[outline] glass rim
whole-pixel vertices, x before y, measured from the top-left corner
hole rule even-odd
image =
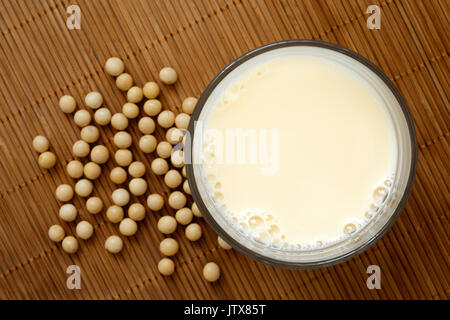
[[[246,53],[234,60],[219,72],[211,81],[203,92],[198,101],[190,120],[188,131],[192,138],[187,140],[192,151],[194,142],[194,124],[198,119],[205,104],[211,94],[220,82],[232,71],[245,62],[263,53],[281,48],[296,46],[306,46],[323,48],[338,52],[356,60],[365,66],[381,79],[394,96],[398,103],[401,109],[408,128],[411,148],[411,159],[409,175],[404,192],[397,206],[390,217],[380,230],[364,243],[356,248],[338,256],[315,262],[300,262],[286,261],[263,255],[254,251],[237,241],[226,232],[215,220],[209,211],[204,202],[196,183],[192,161],[186,164],[186,173],[192,196],[198,208],[206,221],[218,235],[235,249],[240,252],[251,258],[269,265],[291,269],[311,269],[331,266],[345,261],[355,256],[369,248],[383,236],[392,226],[404,208],[409,197],[412,189],[415,177],[417,164],[417,140],[413,120],[405,101],[399,91],[390,79],[386,76],[384,72],[373,63],[359,54],[351,50],[336,44],[318,40],[300,39],[286,40],[272,43],[261,46]]]

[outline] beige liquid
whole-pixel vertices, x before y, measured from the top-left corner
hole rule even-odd
[[[374,90],[353,72],[334,62],[311,56],[300,56],[273,59],[250,69],[241,77],[233,81],[208,117],[203,152],[204,173],[210,190],[221,209],[235,222],[236,227],[258,240],[272,246],[305,249],[332,244],[355,232],[379,211],[387,194],[395,168],[395,137],[391,122],[383,104]],[[267,149],[271,163],[226,163],[227,152],[238,148],[226,150],[226,130],[231,128],[250,130],[267,129],[269,133],[278,132],[278,145],[269,138]],[[248,138],[244,151],[247,155],[254,144]],[[207,132],[215,128],[215,135]]]

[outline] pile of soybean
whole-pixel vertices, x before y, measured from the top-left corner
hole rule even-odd
[[[133,77],[125,71],[125,64],[120,58],[112,57],[105,62],[105,71],[115,78],[117,88],[126,93],[127,102],[122,106],[122,112],[113,114],[104,104],[102,93],[96,91],[90,92],[85,96],[84,103],[87,109],[77,109],[77,103],[71,95],[60,97],[59,106],[64,113],[73,114],[73,120],[80,129],[80,139],[73,143],[72,151],[74,158],[66,164],[66,173],[76,181],[73,189],[70,184],[61,184],[56,188],[55,195],[60,202],[59,219],[66,223],[74,222],[78,215],[78,209],[71,201],[75,195],[85,200],[86,211],[92,214],[98,214],[104,211],[107,221],[118,225],[118,234],[110,235],[106,240],[104,246],[107,251],[117,255],[125,245],[121,237],[133,237],[138,231],[138,223],[146,217],[146,209],[144,204],[138,202],[130,203],[131,195],[142,196],[147,192],[148,186],[144,176],[147,171],[145,164],[139,161],[135,161],[131,150],[132,138],[128,130],[129,120],[139,118],[142,108],[145,115],[138,120],[138,128],[142,135],[139,140],[139,149],[146,154],[156,154],[156,158],[151,162],[151,173],[160,176],[172,191],[166,200],[160,193],[151,193],[146,200],[146,205],[153,212],[160,211],[166,202],[173,211],[174,215],[164,215],[158,220],[157,229],[166,236],[159,244],[159,249],[163,257],[158,264],[158,271],[165,276],[173,275],[176,263],[170,258],[179,251],[179,244],[171,235],[176,232],[178,224],[185,226],[184,231],[186,238],[191,241],[198,241],[202,235],[202,229],[198,223],[193,222],[194,217],[201,218],[201,214],[194,201],[190,208],[186,206],[187,198],[191,194],[186,174],[183,151],[173,148],[183,140],[183,130],[187,130],[191,115],[197,103],[196,97],[187,97],[182,103],[182,113],[175,115],[171,110],[163,110],[161,102],[157,99],[160,93],[160,86],[154,81],[147,82],[142,88],[135,85]],[[113,156],[115,166],[109,173],[110,180],[119,187],[111,193],[112,205],[104,209],[104,201],[99,197],[91,195],[94,189],[93,181],[99,178],[104,170],[104,164],[110,160],[111,156],[105,145],[97,144],[100,134],[99,128],[110,125],[116,132],[112,142],[118,148]],[[94,226],[87,221],[83,220],[77,223],[74,236],[66,234],[63,227],[59,224],[51,225],[47,233],[52,241],[61,242],[63,250],[70,254],[76,253],[79,247],[79,239],[86,241],[94,235]],[[38,163],[44,169],[51,169],[56,165],[57,159],[54,152],[50,151],[50,141],[44,136],[36,136],[33,141],[33,147],[39,154]],[[215,262],[208,262],[203,269],[204,278],[212,283],[220,278],[220,268]],[[171,66],[160,69],[159,78],[164,85],[173,85],[178,79],[177,73]],[[165,141],[158,141],[153,134],[157,125],[166,130]],[[218,238],[219,246],[227,250],[232,249],[224,240]],[[83,157],[88,159],[85,165],[80,161]],[[127,183],[128,188],[118,186]]]

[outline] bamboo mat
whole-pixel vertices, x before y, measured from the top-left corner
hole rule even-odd
[[[376,299],[448,299],[449,293],[449,161],[449,2],[444,0],[345,1],[323,0],[292,1],[288,0],[259,1],[243,0],[196,1],[116,0],[0,0],[0,249],[0,299],[43,299]],[[154,226],[162,214],[175,214],[166,207],[161,213],[150,213],[142,223],[136,236],[125,240],[124,250],[118,255],[108,254],[102,247],[107,236],[118,233],[117,226],[106,221],[103,213],[95,216],[86,213],[84,201],[76,197],[74,203],[80,210],[80,216],[94,224],[95,237],[82,243],[77,255],[67,255],[47,237],[48,226],[60,222],[57,214],[59,205],[54,196],[55,187],[61,183],[75,184],[63,169],[72,158],[71,147],[80,135],[71,117],[62,113],[57,106],[59,96],[72,94],[82,108],[84,95],[91,90],[102,91],[107,106],[114,112],[119,112],[126,99],[103,70],[104,61],[111,56],[121,56],[138,85],[156,79],[160,68],[168,64],[179,71],[179,80],[174,87],[163,86],[161,99],[165,108],[180,111],[181,102],[187,95],[199,96],[213,76],[233,59],[253,48],[275,41],[294,38],[318,39],[340,44],[358,52],[375,63],[392,79],[403,95],[414,117],[419,143],[419,161],[415,186],[406,208],[391,230],[369,250],[343,264],[313,271],[294,271],[275,268],[256,262],[234,251],[219,249],[214,232],[200,219],[205,234],[199,242],[193,243],[186,241],[180,227],[174,237],[180,242],[180,252],[175,256],[176,272],[171,278],[160,277],[156,266],[160,256],[157,245],[163,237]],[[58,159],[57,167],[48,171],[41,170],[31,144],[32,138],[39,134],[47,136]],[[222,269],[221,281],[211,284],[202,279],[201,268],[207,261],[216,261]],[[81,267],[82,290],[66,289],[66,267],[73,264]],[[376,3],[381,9],[381,30],[369,30],[366,26],[366,7]],[[111,205],[110,194],[114,187],[106,174],[95,182],[95,194]],[[81,30],[68,30],[66,7],[77,3],[81,9]],[[368,290],[366,268],[370,265],[380,265],[382,290]],[[136,147],[140,134],[133,119],[129,129],[133,136],[133,152],[148,168],[153,156],[146,156]],[[161,180],[147,173],[150,191],[169,195]],[[101,129],[101,140],[113,153],[112,128]],[[75,223],[63,223],[67,233],[74,234]],[[107,173],[114,165],[110,160],[103,170]],[[156,132],[158,140],[163,139],[163,131]],[[144,203],[145,197],[133,200]]]

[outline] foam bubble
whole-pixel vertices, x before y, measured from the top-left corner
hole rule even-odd
[[[230,87],[230,91],[233,93],[238,93],[239,91],[239,86],[236,84],[234,84]]]
[[[262,227],[264,223],[264,219],[257,215],[255,215],[249,218],[249,226],[253,229],[260,227]]]
[[[271,226],[270,224],[269,232],[272,236],[276,236],[280,235],[280,229],[277,225],[273,224]]]
[[[241,222],[240,224],[239,222],[239,226],[245,231],[247,231],[249,229],[247,224],[243,222]]]
[[[373,197],[376,203],[379,204],[383,204],[386,199],[388,195],[388,190],[384,187],[377,187],[373,193]]]
[[[272,240],[270,235],[267,232],[263,231],[263,232],[258,233],[257,238],[263,241],[264,242],[269,244],[271,241]]]
[[[370,211],[375,213],[378,212],[379,208],[380,207],[373,203],[369,205],[371,206],[369,207]]]
[[[350,223],[344,226],[344,234],[351,234],[355,232],[356,231],[356,227],[355,224],[351,223]]]
[[[223,201],[224,197],[223,193],[219,192],[215,192],[214,194],[214,198],[220,201]]]

